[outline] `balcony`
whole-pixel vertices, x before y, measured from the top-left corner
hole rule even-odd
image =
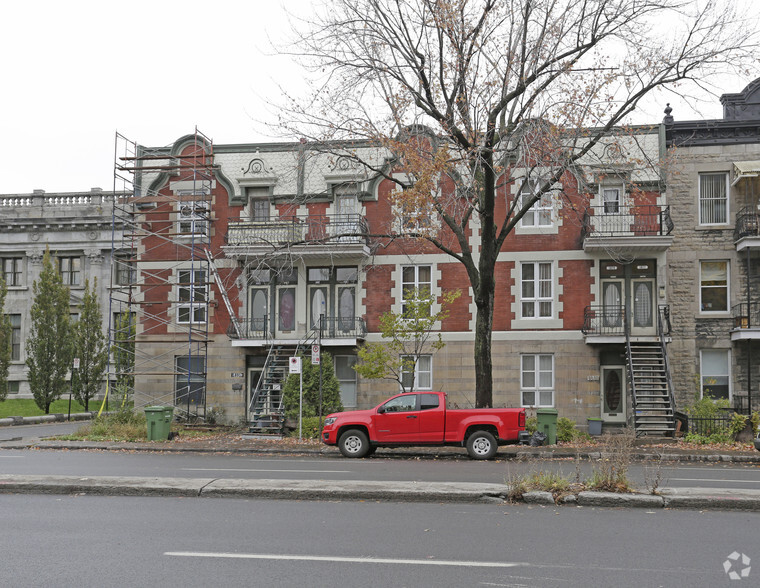
[[[760,303],[741,303],[732,307],[732,314],[734,325],[731,331],[731,341],[744,340],[751,340],[760,339]]]
[[[603,206],[592,206],[587,208],[583,216],[582,236],[584,252],[607,252],[611,249],[634,253],[659,252],[669,248],[673,239],[670,235],[674,227],[669,206],[662,207],[654,205],[639,205],[625,206],[609,203]]]
[[[357,215],[310,215],[299,216],[293,215],[265,221],[235,221],[229,222],[223,249],[227,257],[235,258],[258,257],[274,257],[296,253],[303,258],[316,258],[329,255],[332,259],[339,258],[353,258],[370,255],[367,220]]]
[[[635,309],[626,309],[626,305],[610,305],[601,304],[587,306],[584,310],[584,323],[581,329],[587,343],[623,343],[626,338],[626,329],[630,330],[630,339],[637,341],[648,341],[658,335],[660,324],[664,335],[669,336],[671,332],[670,315],[670,307],[666,305],[659,305],[654,319],[647,313],[645,322],[639,319],[645,318],[641,314],[637,317]],[[647,327],[635,326],[643,322],[652,325]]]
[[[275,315],[273,321],[267,317],[255,319],[240,319],[241,332],[239,338],[232,325],[228,329],[227,334],[233,341],[233,346],[258,347],[269,345],[273,343],[278,344],[313,343],[320,339],[323,346],[355,345],[366,337],[367,332],[365,320],[360,317],[322,317],[322,329],[314,328],[307,329],[305,324],[301,323],[295,325],[293,329],[283,331],[279,315]]]
[[[760,249],[760,211],[755,207],[745,207],[737,213],[734,235],[735,246],[737,251],[741,251],[747,249]]]

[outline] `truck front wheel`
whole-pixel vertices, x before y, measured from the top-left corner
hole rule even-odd
[[[365,457],[369,453],[370,447],[369,441],[366,434],[360,430],[354,429],[345,432],[341,435],[338,444],[341,454],[346,457],[359,458]]]
[[[484,460],[493,458],[497,454],[498,446],[496,440],[492,434],[487,431],[474,431],[467,439],[466,447],[470,457],[474,459]]]

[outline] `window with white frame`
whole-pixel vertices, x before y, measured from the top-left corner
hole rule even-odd
[[[523,407],[531,407],[535,406],[550,407],[554,406],[554,358],[552,354],[522,354],[521,359],[521,401]]]
[[[250,219],[255,222],[265,222],[270,220],[270,214],[269,187],[251,187],[246,190],[250,200]]]
[[[190,270],[179,270],[178,275],[178,294],[177,299],[179,304],[177,310],[177,322],[185,324],[194,323],[202,323],[206,322],[207,283],[205,270]]]
[[[411,265],[409,266],[402,266],[402,315],[406,315],[408,308],[407,302],[419,298],[425,298],[430,296],[432,292],[432,265]]]
[[[81,257],[77,256],[58,256],[58,267],[64,286],[76,286],[80,285],[81,279],[81,272],[82,268],[81,263]]]
[[[521,318],[553,318],[553,264],[549,262],[523,262],[521,266]]]
[[[703,397],[710,397],[716,399],[730,399],[730,351],[727,349],[703,349],[700,353],[701,393]]]
[[[603,212],[606,214],[616,214],[620,212],[623,188],[619,186],[614,187],[602,187],[601,192],[603,208]]]
[[[728,173],[724,172],[718,173],[707,173],[699,174],[699,224],[726,224],[728,221]]]
[[[419,390],[432,390],[432,355],[417,355],[415,364],[415,356],[409,355],[400,355],[401,367],[401,382],[403,387],[406,391]]]
[[[522,227],[543,227],[552,225],[552,215],[553,205],[551,191],[541,195],[539,199],[535,202],[522,218],[520,222]],[[520,205],[523,206],[534,196],[537,186],[529,182],[525,182],[520,193]]]
[[[700,308],[702,312],[724,312],[728,311],[729,293],[728,287],[729,281],[729,268],[728,261],[722,260],[700,261]]]
[[[208,226],[208,216],[209,214],[207,202],[199,201],[193,202],[185,202],[180,205],[178,233],[183,234],[189,234],[206,235]]]
[[[353,367],[357,361],[357,355],[334,355],[334,361],[335,373],[339,382],[340,390],[341,402],[344,407],[357,407],[357,374]]]
[[[7,257],[2,259],[2,264],[3,276],[7,287],[22,286],[22,257]]]

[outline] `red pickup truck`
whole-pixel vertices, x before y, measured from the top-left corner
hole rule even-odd
[[[525,410],[520,408],[478,409],[446,409],[446,394],[439,392],[417,392],[399,394],[370,410],[350,411],[330,414],[326,417],[321,437],[325,444],[339,447],[342,454],[347,457],[361,458],[373,453],[377,447],[426,445],[433,446],[453,445],[466,447],[470,457],[474,459],[491,459],[496,453],[499,445],[518,442],[519,433],[525,429]]]

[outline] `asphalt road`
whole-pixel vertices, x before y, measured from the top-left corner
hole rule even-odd
[[[537,461],[531,462],[501,461],[474,461],[466,458],[446,460],[373,457],[369,459],[355,460],[338,457],[307,457],[231,455],[184,453],[161,453],[98,451],[0,450],[0,474],[47,474],[93,476],[131,476],[199,478],[287,479],[458,482],[504,483],[517,476],[543,471],[557,471],[574,481],[577,472],[581,479],[589,478],[593,464],[583,460],[577,467],[574,461]],[[660,476],[659,486],[746,489],[760,490],[760,465],[667,463],[660,466],[648,464],[632,463],[628,476],[636,487],[647,488],[647,481]]]
[[[24,495],[0,495],[2,513],[0,585],[17,587],[188,586],[335,586],[482,587],[614,586],[618,588],[647,586],[706,587],[756,585],[757,568],[743,581],[733,582],[723,568],[727,560],[730,571],[742,572],[742,554],[757,564],[760,554],[755,535],[760,521],[759,513],[544,507],[505,505],[404,504],[383,502],[314,502]],[[736,551],[738,561],[727,559]]]

